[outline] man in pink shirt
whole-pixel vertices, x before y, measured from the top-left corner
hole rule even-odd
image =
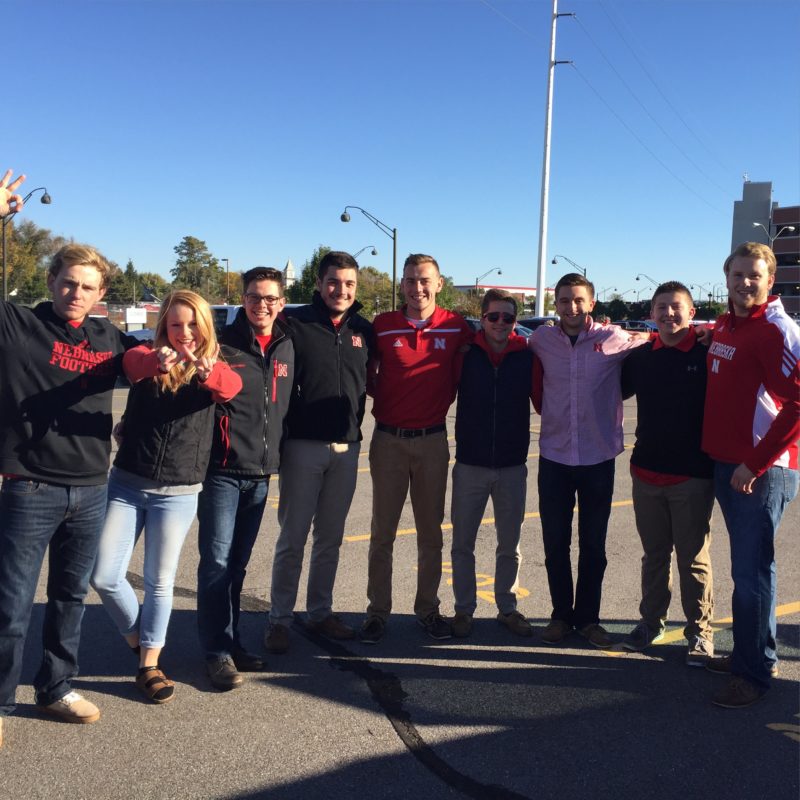
[[[590,314],[595,304],[593,284],[580,274],[572,273],[563,276],[555,286],[556,309],[560,317],[560,326],[540,326],[528,341],[542,366],[543,379],[538,487],[546,566],[553,609],[550,622],[540,638],[547,644],[557,644],[575,629],[595,647],[609,647],[613,642],[599,622],[602,582],[606,565],[605,542],[615,476],[615,458],[623,449],[623,418],[620,376],[622,361],[631,349],[647,341],[647,336],[633,338],[616,326],[604,326],[592,321]],[[579,506],[578,535],[580,548],[577,585],[573,586],[570,551],[576,494]]]

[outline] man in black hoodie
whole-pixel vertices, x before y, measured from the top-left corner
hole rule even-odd
[[[313,302],[294,311],[289,319],[296,355],[294,387],[288,417],[288,437],[282,453],[278,518],[281,529],[275,551],[272,574],[270,624],[264,643],[269,652],[285,653],[289,646],[288,627],[292,621],[307,536],[314,522],[306,602],[310,629],[335,640],[354,637],[354,630],[332,613],[332,596],[345,522],[355,489],[366,392],[366,369],[372,338],[372,325],[356,312],[362,307],[355,299],[359,265],[348,253],[333,251],[321,258]]]
[[[138,343],[105,320],[89,318],[90,310],[105,294],[109,272],[109,262],[90,246],[71,244],[60,249],[51,261],[46,281],[54,299],[31,308],[0,302],[0,472],[4,479],[0,496],[0,721],[14,710],[15,693],[21,672],[23,650],[37,583],[46,551],[49,545],[48,599],[44,616],[42,664],[34,680],[37,708],[67,722],[92,723],[100,717],[98,708],[70,689],[78,670],[77,661],[83,606],[106,508],[106,487],[112,424],[112,394],[124,351]]]
[[[270,476],[278,471],[280,452],[294,373],[294,349],[286,325],[278,318],[285,304],[282,272],[258,266],[243,274],[242,306],[233,322],[221,334],[222,355],[243,380],[242,390],[230,402],[217,406],[212,457],[198,505],[200,561],[198,568],[198,628],[211,684],[224,691],[242,684],[241,671],[258,671],[264,666],[260,657],[248,652],[240,641],[238,630],[240,597],[246,570],[260,527],[266,503]]]

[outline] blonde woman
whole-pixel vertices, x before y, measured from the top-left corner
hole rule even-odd
[[[241,378],[218,358],[219,350],[208,304],[194,292],[182,290],[169,294],[161,305],[153,346],[142,345],[126,352],[122,365],[132,384],[123,420],[121,445],[109,478],[108,509],[91,583],[129,646],[140,655],[136,685],[150,701],[161,704],[174,698],[174,685],[159,668],[159,656],[164,645],[172,604],[173,585],[182,546],[196,510],[198,496],[210,456],[215,403],[228,401],[241,390]],[[144,598],[141,609],[135,593],[125,577],[132,551],[144,530]]]

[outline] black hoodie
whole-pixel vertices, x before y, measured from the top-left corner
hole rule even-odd
[[[117,376],[121,374],[122,353],[139,342],[120,331],[106,320],[86,317],[80,326],[74,327],[55,314],[51,302],[41,303],[33,309],[0,301],[0,474],[18,476],[41,482],[65,485],[98,485],[107,481],[112,423],[112,394]]]

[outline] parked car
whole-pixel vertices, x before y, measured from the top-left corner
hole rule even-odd
[[[211,305],[211,309],[215,331],[219,335],[225,327],[233,322],[241,305],[226,305]]]
[[[514,330],[519,335],[527,339],[533,332],[529,327],[521,325],[518,322]],[[475,318],[468,318],[470,317],[464,319],[475,333],[481,329],[480,319]]]
[[[138,329],[140,330],[129,331],[128,335],[142,342],[147,342],[153,340],[155,335],[155,329],[148,328]]]
[[[542,325],[557,325],[561,319],[558,316],[553,315],[549,316],[543,316],[539,317],[535,316],[529,317],[522,317],[518,319],[518,326],[521,325],[532,331]]]

